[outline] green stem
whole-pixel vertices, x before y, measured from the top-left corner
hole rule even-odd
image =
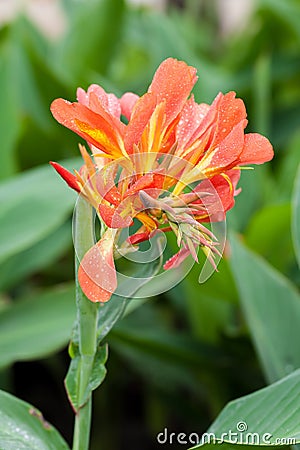
[[[76,293],[77,317],[79,334],[80,369],[77,374],[78,398],[78,405],[83,405],[78,408],[75,419],[75,423],[73,443],[73,450],[88,450],[90,438],[91,416],[91,412],[92,398],[90,397],[87,402],[83,403],[83,399],[90,379],[97,347],[97,319],[98,305],[91,302],[86,298],[82,291],[78,282],[77,274],[80,261],[87,250],[91,248],[94,244],[93,221],[93,213],[92,208],[83,198],[79,197],[76,208],[75,213],[74,243],[76,251],[75,259],[76,281]]]

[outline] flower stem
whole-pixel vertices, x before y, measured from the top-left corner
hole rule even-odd
[[[75,256],[76,290],[77,320],[78,324],[79,346],[80,360],[79,369],[77,373],[78,399],[78,410],[76,414],[73,441],[73,450],[88,450],[90,438],[92,397],[90,395],[87,401],[83,401],[88,386],[93,367],[94,359],[97,347],[97,319],[98,305],[91,302],[84,295],[80,287],[77,274],[80,261],[87,250],[91,248],[94,244],[93,221],[93,214],[92,207],[80,196],[75,209],[74,236]]]

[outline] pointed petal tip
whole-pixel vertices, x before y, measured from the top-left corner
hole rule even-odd
[[[80,194],[81,190],[77,180],[76,176],[74,175],[58,163],[51,161],[49,161],[49,163],[63,179],[68,185],[69,187],[73,189]]]

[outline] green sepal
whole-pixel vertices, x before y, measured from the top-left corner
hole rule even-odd
[[[84,406],[90,397],[92,391],[99,387],[104,380],[107,372],[105,366],[108,356],[108,348],[107,344],[99,346],[95,355],[95,356],[80,355],[79,348],[75,343],[71,342],[69,349],[70,354],[74,354],[65,380],[65,385],[69,400],[75,412],[78,412],[79,409]],[[84,369],[85,365],[88,369],[91,367],[89,378],[85,384],[85,389],[81,393],[79,383],[81,374]]]

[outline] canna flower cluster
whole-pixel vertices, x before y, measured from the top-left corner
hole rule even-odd
[[[204,224],[224,220],[227,211],[233,207],[241,166],[263,163],[273,158],[273,148],[266,138],[256,133],[244,134],[247,123],[244,103],[231,92],[225,94],[219,93],[211,105],[196,103],[191,91],[197,80],[196,69],[181,61],[170,58],[161,63],[146,94],[140,97],[132,93],[125,93],[120,99],[97,85],[91,85],[86,92],[80,87],[77,91],[77,102],[72,103],[62,99],[56,99],[51,106],[52,114],[57,121],[86,140],[90,151],[79,145],[84,164],[78,172],[71,173],[57,163],[51,163],[66,182],[95,208],[102,224],[102,237],[86,254],[81,261],[78,277],[83,293],[93,302],[104,302],[108,300],[118,285],[114,260],[117,238],[121,230],[128,227],[136,230],[121,244],[122,254],[131,251],[158,231],[175,233],[179,249],[177,253],[163,265],[166,270],[178,267],[189,254],[198,262],[197,252],[200,248],[214,265],[214,257],[218,252],[217,243],[213,234]],[[132,226],[135,222],[139,223],[138,229]]]

